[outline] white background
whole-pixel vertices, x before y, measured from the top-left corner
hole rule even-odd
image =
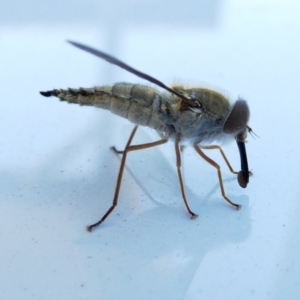
[[[0,299],[300,299],[300,234],[299,195],[300,163],[299,159],[300,43],[300,6],[297,1],[166,1],[162,3],[146,1],[75,1],[66,1],[61,4],[50,1],[3,4],[0,15],[0,241]],[[222,91],[234,100],[240,95],[248,101],[251,112],[250,125],[259,138],[248,137],[247,147],[249,166],[254,173],[246,190],[240,188],[235,178],[227,169],[219,153],[215,151],[206,152],[222,166],[225,190],[231,200],[244,206],[237,212],[222,199],[215,171],[190,148],[183,152],[183,170],[187,195],[192,210],[199,214],[199,219],[190,221],[181,198],[176,171],[173,144],[129,154],[117,208],[105,222],[90,234],[84,227],[100,219],[111,204],[120,161],[119,157],[109,150],[110,145],[123,148],[134,125],[101,109],[60,103],[56,98],[43,98],[38,91],[61,88],[112,84],[119,81],[145,82],[66,43],[66,39],[78,41],[113,54],[129,64],[169,84],[177,82],[204,84]],[[232,164],[239,171],[240,165],[237,146],[233,143],[223,148]],[[156,134],[149,129],[140,128],[134,144],[156,140]]]

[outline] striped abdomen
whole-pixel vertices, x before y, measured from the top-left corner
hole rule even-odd
[[[81,105],[95,106],[104,109],[108,110],[117,115],[127,119],[132,123],[143,126],[147,126],[156,130],[160,133],[165,133],[166,137],[169,135],[169,129],[166,124],[162,121],[162,97],[156,89],[149,87],[136,84],[119,83],[112,86],[104,86],[92,88],[66,89],[68,90],[58,89],[41,93],[45,97],[56,96],[62,101],[66,101],[70,103],[75,103]]]

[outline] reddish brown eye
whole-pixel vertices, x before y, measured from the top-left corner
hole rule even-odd
[[[224,133],[236,135],[245,129],[246,126],[248,122],[250,114],[249,108],[245,100],[237,100],[233,107],[224,124],[223,129]]]

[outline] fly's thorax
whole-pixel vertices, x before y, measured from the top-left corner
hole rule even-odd
[[[242,99],[238,99],[233,105],[224,123],[223,128],[224,133],[229,134],[235,136],[237,136],[244,132],[246,132],[246,130],[250,115],[250,113],[248,105],[246,101]]]
[[[198,89],[194,89],[188,90],[191,99],[195,99],[194,100],[199,102],[203,109],[206,113],[212,115],[212,117],[219,119],[224,117],[227,114],[230,107],[230,103],[229,103],[228,99],[221,94],[215,91],[209,89],[199,88]]]
[[[223,134],[224,137],[223,126],[231,107],[229,100],[221,94],[212,90],[204,88],[185,88],[179,85],[172,88],[196,104],[194,106],[190,106],[183,104],[180,110],[180,114],[178,116],[178,121],[180,130],[183,138],[186,138],[192,141],[198,142],[203,141],[214,141],[212,140],[220,141]]]
[[[230,103],[226,97],[220,93],[210,89],[204,88],[185,88],[182,86],[176,86],[172,88],[177,91],[187,98],[192,100],[197,104],[196,106],[204,112],[212,116],[212,118],[218,119],[222,119],[226,117],[230,109]]]

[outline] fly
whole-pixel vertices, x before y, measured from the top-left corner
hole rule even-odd
[[[246,188],[251,172],[249,172],[245,145],[247,133],[253,131],[248,125],[250,114],[247,102],[240,98],[232,105],[225,96],[211,89],[199,87],[186,87],[182,85],[176,85],[169,87],[153,77],[139,71],[110,55],[79,43],[68,41],[73,45],[124,69],[129,72],[156,85],[166,91],[160,91],[151,87],[138,84],[124,83],[118,83],[112,86],[98,86],[93,88],[65,89],[56,89],[40,93],[46,97],[55,96],[61,100],[82,105],[94,106],[108,110],[115,114],[127,119],[136,125],[131,133],[126,145],[123,151],[118,151],[113,147],[114,152],[122,154],[122,158],[113,200],[111,206],[99,221],[86,227],[88,231],[104,222],[117,205],[121,183],[127,155],[131,151],[141,150],[165,144],[170,140],[174,141],[175,147],[177,172],[182,196],[186,208],[192,219],[199,217],[190,208],[185,193],[181,170],[181,160],[180,147],[182,142],[188,141],[199,155],[217,170],[218,178],[222,196],[232,206],[239,210],[242,206],[232,202],[225,194],[220,166],[205,154],[201,149],[215,149],[219,150],[230,171],[237,176],[238,183],[242,188]],[[241,171],[237,172],[233,170],[221,147],[212,143],[219,143],[228,138],[236,141],[240,155]],[[132,145],[132,140],[139,126],[146,126],[156,130],[160,137],[158,141],[142,144]]]

